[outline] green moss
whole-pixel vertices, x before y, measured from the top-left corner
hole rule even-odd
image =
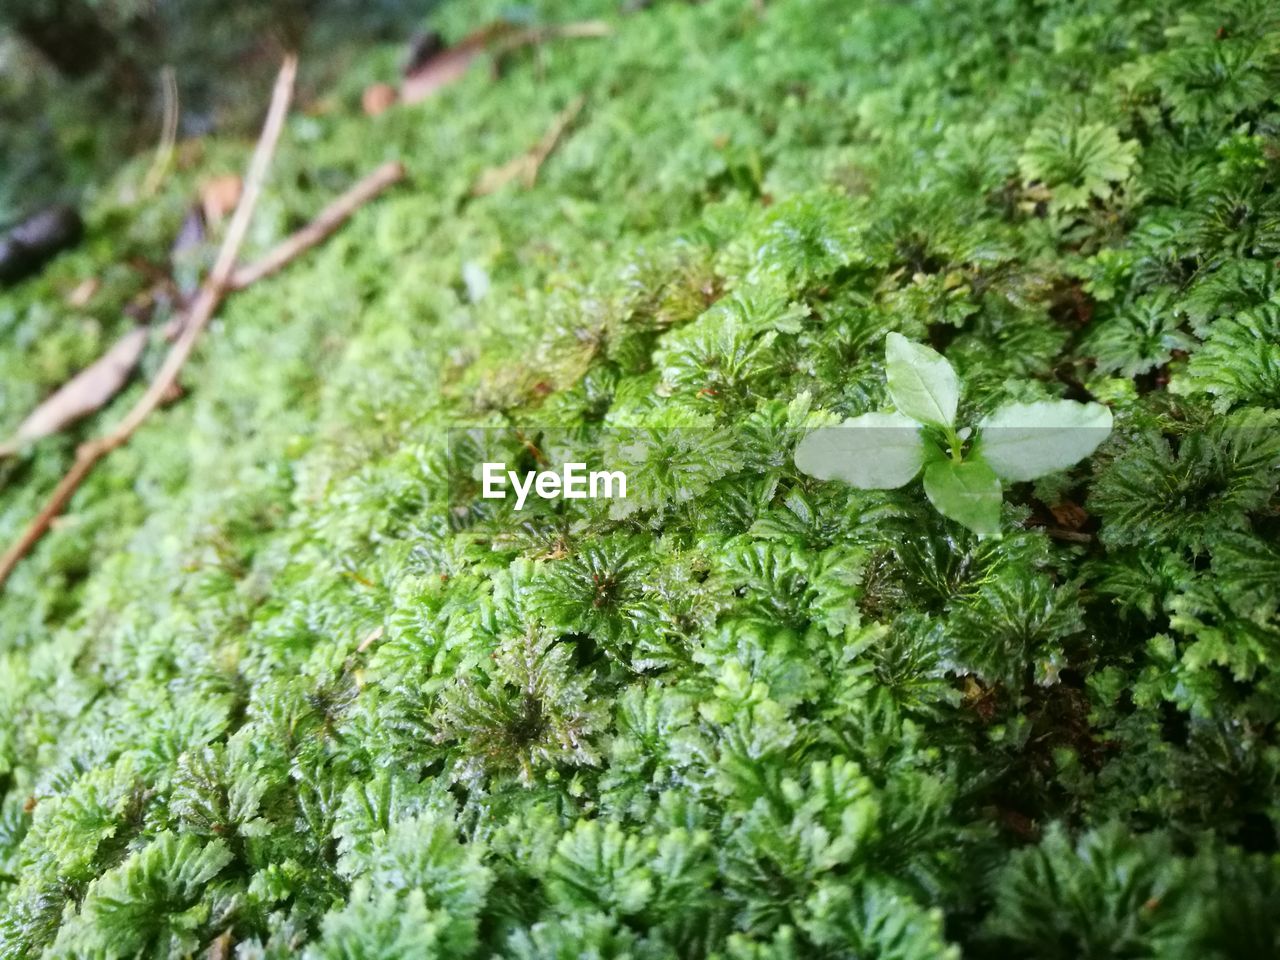
[[[1260,957],[1276,953],[1279,604],[1274,332],[1280,247],[1280,22],[1267,4],[1036,3],[995,0],[912,4],[712,0],[626,13],[585,1],[541,4],[547,23],[607,15],[614,33],[520,51],[496,80],[484,64],[424,105],[361,117],[358,85],[391,62],[383,49],[320,111],[292,119],[246,257],[262,251],[380,160],[403,160],[411,182],[362,211],[322,248],[228,301],[182,378],[187,391],[96,471],[0,597],[0,956],[184,956],[225,937],[246,957],[944,957]],[[979,539],[932,509],[919,485],[866,492],[802,475],[791,454],[809,428],[886,407],[884,340],[893,331],[944,352],[965,384],[958,422],[973,423],[1004,402],[1096,398],[1113,408],[1116,429],[1094,456],[1069,471],[1006,489],[999,540]],[[104,190],[85,246],[0,300],[0,425],[9,430],[36,400],[128,326],[120,307],[145,284],[127,258],[162,260],[198,177],[239,167],[248,144],[214,142],[155,199],[130,205]],[[482,499],[470,467],[486,448],[532,467],[530,444],[604,463],[630,456],[636,496],[577,509]],[[0,475],[0,540],[12,539],[88,436],[138,395],[135,385],[96,420],[27,452]],[[579,93],[588,103],[531,187],[471,198],[479,174],[526,150]],[[446,5],[438,25],[456,38],[505,9],[492,3]],[[64,298],[87,275],[104,290],[78,312]]]

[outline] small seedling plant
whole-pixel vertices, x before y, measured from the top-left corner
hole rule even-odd
[[[802,472],[822,480],[841,480],[860,489],[894,489],[908,484],[923,471],[923,487],[929,502],[943,515],[983,537],[999,537],[1003,483],[1033,480],[1070,467],[1089,456],[1110,435],[1112,412],[1101,404],[1058,399],[1004,404],[973,427],[957,427],[956,419],[962,385],[954,367],[934,349],[890,332],[885,349],[888,393],[895,409],[868,413],[811,431],[796,447],[795,463]]]

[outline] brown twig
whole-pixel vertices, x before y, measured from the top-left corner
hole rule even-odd
[[[560,39],[576,39],[599,38],[612,34],[612,29],[608,23],[600,20],[589,20],[562,24],[528,28],[512,32],[498,37],[488,48],[495,59],[523,46],[539,45],[551,40]]]
[[[379,625],[366,635],[357,648],[356,653],[363,653],[366,651],[384,635],[385,629],[383,625]]]
[[[287,54],[276,81],[266,119],[245,178],[245,186],[212,269],[192,306],[187,322],[146,392],[116,426],[103,436],[85,443],[77,450],[75,462],[55,488],[48,501],[15,542],[0,559],[0,587],[4,584],[20,560],[41,538],[98,461],[126,442],[173,390],[180,372],[199,338],[228,291],[236,261],[284,125],[292,95],[297,63],[296,55]]]
[[[231,276],[229,286],[230,290],[240,290],[263,278],[274,274],[298,256],[327,239],[358,209],[372,200],[388,188],[404,179],[405,170],[402,164],[393,161],[380,166],[332,202],[310,223],[287,238],[256,262],[238,267]]]
[[[321,243],[330,236],[359,208],[374,199],[386,189],[404,179],[405,171],[399,162],[388,162],[368,175],[331,203],[309,224],[288,237],[257,261],[236,267],[227,286],[229,292],[240,291],[258,281],[276,273],[297,257]],[[179,312],[162,329],[166,340],[172,341],[180,334],[187,321],[187,312]]]
[[[586,101],[585,95],[580,95],[558,115],[544,136],[530,153],[530,163],[524,175],[524,185],[531,188],[535,183],[542,165],[554,149],[565,132],[581,111]]]
[[[542,166],[586,103],[586,97],[580,95],[571,104],[558,114],[542,138],[532,148],[500,166],[485,170],[478,179],[472,190],[472,196],[483,196],[494,193],[513,180],[520,178],[526,187],[533,187]]]
[[[572,23],[520,29],[509,23],[500,21],[477,30],[446,49],[437,50],[425,59],[418,60],[407,70],[400,89],[399,100],[406,105],[415,104],[461,79],[479,56],[488,53],[491,57],[493,69],[498,72],[505,56],[520,48],[540,45],[556,39],[593,38],[604,37],[611,33],[611,27],[604,21],[591,20]]]
[[[99,410],[124,387],[141,355],[147,339],[147,329],[139,327],[130,331],[118,344],[47,399],[24,421],[11,441],[0,443],[0,460],[17,453],[24,444],[59,431],[71,423]],[[389,162],[372,172],[331,203],[309,224],[286,239],[259,260],[236,268],[227,286],[228,292],[239,291],[262,279],[273,275],[299,256],[331,236],[355,211],[404,178],[406,172],[399,162]],[[179,336],[186,322],[186,311],[181,311],[163,327],[164,340],[172,342]],[[175,387],[162,400],[167,404],[178,391]]]

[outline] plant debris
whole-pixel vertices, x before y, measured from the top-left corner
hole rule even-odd
[[[513,180],[518,180],[527,188],[534,186],[541,167],[583,108],[587,99],[580,95],[557,115],[541,139],[529,151],[514,158],[501,166],[489,169],[483,172],[472,189],[472,195],[478,197],[494,193]]]
[[[349,95],[283,145],[270,181],[272,223],[304,224],[366,170],[403,161],[406,186],[354,215],[324,248],[224,304],[186,397],[90,473],[58,442],[0,466],[0,528],[15,538],[68,465],[84,478],[63,522],[21,561],[0,598],[0,952],[18,957],[343,957],[922,960],[1277,957],[1280,940],[1280,353],[1280,24],[1267,3],[935,0],[880,2],[661,2],[615,20],[607,42],[519,49],[495,78],[474,73],[426,107],[370,119]],[[86,324],[65,324],[64,292],[86,275],[104,278],[93,312],[114,314],[137,258],[161,264],[198,170],[167,179],[123,268],[116,244],[90,243],[4,298],[0,401],[44,395],[66,347],[87,356]],[[803,472],[805,437],[867,414],[904,416],[920,479],[862,485]],[[1040,449],[1034,471],[1013,457],[1008,437],[1037,440],[1063,402],[1106,407],[1112,428],[1081,460]],[[577,93],[589,98],[527,191],[524,162],[500,195],[468,200],[483,168],[524,156]],[[626,472],[626,499],[543,499],[534,480],[573,463]],[[492,8],[439,3],[430,20],[442,36],[467,36]],[[485,462],[531,477],[526,503],[485,496]],[[928,482],[941,460],[987,463],[1001,484]],[[120,190],[107,186],[91,222],[118,223]],[[223,166],[247,145],[213,136],[206,159]],[[351,77],[386,69],[380,48]]]
[[[397,102],[398,96],[396,89],[392,85],[384,83],[379,83],[368,86],[362,93],[362,111],[369,116],[377,116],[383,114]]]
[[[201,209],[203,213],[205,224],[217,225],[235,209],[240,200],[243,189],[243,181],[239,174],[225,174],[208,179],[201,184],[199,189]]]
[[[277,78],[261,136],[253,154],[243,190],[212,270],[191,308],[180,333],[144,395],[108,433],[83,445],[78,449],[75,462],[57,485],[42,509],[0,559],[0,587],[4,584],[17,564],[45,533],[97,462],[127,441],[157,408],[174,397],[173,390],[178,376],[199,337],[226,295],[239,251],[245,236],[281,133],[292,97],[297,67],[297,57],[289,53],[285,58]]]
[[[101,287],[101,281],[96,277],[87,277],[69,291],[66,297],[66,304],[75,309],[82,309],[88,305]]]
[[[464,76],[474,60],[485,51],[495,37],[512,29],[508,24],[501,22],[482,28],[449,47],[432,44],[416,51],[409,64],[401,83],[400,102],[411,105],[420,102]]]
[[[408,105],[418,103],[461,78],[478,56],[490,52],[497,62],[516,49],[560,39],[600,38],[609,35],[611,28],[606,22],[595,20],[532,28],[519,28],[508,22],[500,21],[486,26],[468,35],[452,46],[442,47],[436,42],[417,45],[401,84],[400,100]]]
[[[12,454],[27,444],[60,431],[102,408],[116,396],[129,380],[146,347],[149,331],[144,327],[135,327],[123,336],[95,362],[77,374],[43,402],[20,424],[11,440],[0,446],[0,456]]]

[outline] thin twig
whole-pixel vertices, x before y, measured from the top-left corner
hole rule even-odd
[[[363,653],[384,635],[385,629],[384,625],[379,625],[368,634],[364,638],[358,646],[356,652]]]
[[[498,37],[489,47],[491,54],[498,58],[520,47],[531,45],[539,45],[554,39],[577,39],[598,38],[609,36],[613,30],[607,22],[599,20],[589,20],[576,22],[523,29]]]
[[[228,285],[228,292],[240,291],[260,280],[275,274],[294,259],[321,243],[330,236],[358,209],[404,178],[404,168],[397,162],[390,162],[376,169],[323,209],[316,219],[284,240],[256,262],[241,265],[234,270]],[[186,324],[188,315],[185,310],[177,313],[163,328],[163,336],[168,342],[176,339]]]
[[[159,188],[169,168],[173,156],[180,112],[179,95],[174,67],[167,65],[161,70],[161,80],[163,95],[163,118],[161,139],[153,162],[144,179],[141,191],[141,197],[149,197]]]
[[[11,442],[0,443],[0,461],[17,453],[25,443],[59,431],[69,424],[102,408],[124,387],[146,343],[146,330],[137,328],[126,335],[126,341],[136,349],[125,351],[123,341],[45,400],[21,426]],[[228,292],[240,291],[260,280],[273,275],[299,256],[327,239],[358,209],[404,178],[405,170],[399,162],[389,162],[373,171],[328,205],[314,220],[279,244],[259,260],[236,268],[228,284]],[[163,328],[164,339],[170,343],[179,336],[186,322],[187,313],[181,310]],[[108,378],[100,368],[104,363],[119,372]],[[89,377],[93,387],[77,384]],[[32,423],[34,417],[42,417],[41,423]],[[60,395],[69,398],[59,402]]]
[[[478,179],[472,190],[472,195],[477,197],[492,194],[513,180],[519,178],[526,187],[533,187],[542,166],[584,106],[586,98],[580,95],[566,108],[558,114],[540,140],[530,149],[502,165],[484,171]]]
[[[245,178],[245,186],[212,269],[191,309],[187,322],[146,392],[118,424],[105,435],[85,443],[77,450],[75,462],[55,488],[46,504],[0,560],[0,587],[4,584],[20,560],[41,538],[98,461],[126,442],[139,427],[172,393],[178,377],[196,342],[228,291],[232,273],[284,125],[292,94],[297,65],[296,55],[287,54],[276,81],[266,119]]]
[[[579,95],[565,110],[558,114],[553,123],[544,136],[530,153],[530,163],[524,175],[524,183],[526,187],[534,186],[542,165],[554,149],[565,132],[581,111],[586,102],[585,95]]]
[[[402,164],[392,161],[379,167],[325,207],[313,221],[287,238],[256,262],[238,267],[232,274],[229,285],[231,290],[240,290],[263,278],[274,274],[298,256],[327,239],[357,210],[391,186],[404,179],[405,171]]]

